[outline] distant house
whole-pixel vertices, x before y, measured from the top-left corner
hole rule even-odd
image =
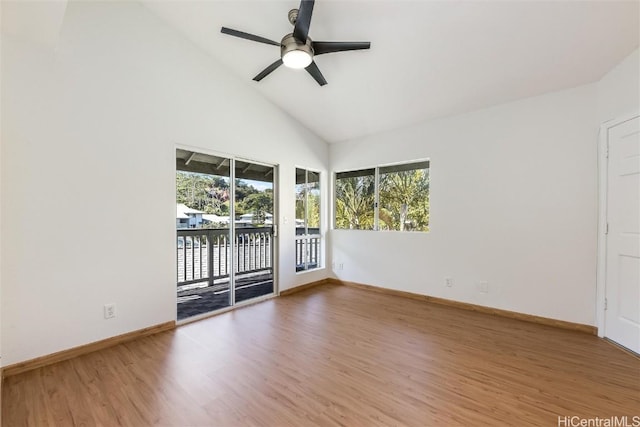
[[[176,227],[177,229],[188,228],[189,216],[185,214],[178,211],[176,217]]]
[[[230,220],[229,216],[220,216],[213,214],[204,214],[203,213],[202,218],[205,223],[222,224],[227,224],[231,221]]]
[[[196,228],[201,226],[203,222],[203,216],[204,212],[194,209],[190,208],[183,204],[177,204],[176,223],[176,228]]]
[[[319,235],[320,233],[319,227],[307,227],[304,219],[297,219],[296,217],[295,222],[296,230],[296,234],[297,236],[301,236],[306,234],[311,235]]]
[[[254,217],[254,213],[248,213],[240,216],[235,222],[238,227],[249,227],[255,225]],[[273,225],[273,215],[270,213],[265,213],[265,217],[264,224],[267,225]]]

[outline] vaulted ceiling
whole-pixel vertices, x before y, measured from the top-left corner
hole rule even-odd
[[[372,41],[371,50],[328,54],[315,58],[329,85],[321,87],[303,70],[280,68],[260,82],[251,81],[253,77],[279,57],[279,48],[220,34],[220,27],[225,26],[278,41],[293,29],[287,19],[288,10],[299,6],[299,0],[172,1],[142,0],[142,4],[225,66],[234,74],[273,103],[330,143],[342,141],[435,118],[469,111],[517,99],[597,81],[639,45],[640,1],[487,1],[316,0],[309,35],[314,40],[339,41]],[[54,38],[63,16],[65,1],[50,1],[36,18],[22,16],[20,2],[8,8],[3,1],[3,32],[30,32],[32,38],[47,42]]]
[[[304,71],[280,68],[259,83],[251,80],[256,74],[279,57],[278,47],[243,40],[221,34],[220,27],[225,26],[259,35],[277,41],[292,29],[287,19],[288,10],[298,7],[300,1],[186,1],[162,2],[148,0],[145,5],[228,67],[230,71],[253,87],[278,106],[329,142],[336,142],[414,123],[596,81],[639,45],[639,2],[590,1],[477,1],[317,0],[309,33],[313,40],[372,41],[371,50],[321,55],[315,60],[329,83],[322,88]]]

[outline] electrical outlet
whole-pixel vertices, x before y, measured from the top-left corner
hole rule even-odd
[[[446,287],[452,287],[453,285],[453,279],[450,277],[445,277],[445,283]]]
[[[479,284],[478,288],[480,292],[484,293],[488,293],[489,291],[489,285],[487,281],[480,281]]]
[[[339,270],[343,270],[344,266],[344,264],[342,263],[340,263],[338,268]]]
[[[116,317],[116,309],[115,304],[105,304],[104,307],[104,318],[106,319],[110,319]]]

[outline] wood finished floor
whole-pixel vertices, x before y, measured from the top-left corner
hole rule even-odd
[[[5,379],[3,390],[3,426],[151,426],[324,426],[537,425],[558,426],[558,416],[606,417],[640,415],[640,360],[595,337],[589,335],[335,285],[327,285],[230,312],[163,333]]]

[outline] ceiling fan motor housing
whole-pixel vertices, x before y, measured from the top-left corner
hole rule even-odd
[[[315,54],[312,46],[312,41],[310,37],[307,37],[306,43],[302,43],[295,38],[291,32],[282,38],[281,45],[281,57],[283,57],[289,52],[297,50],[302,51],[306,53],[311,57]]]

